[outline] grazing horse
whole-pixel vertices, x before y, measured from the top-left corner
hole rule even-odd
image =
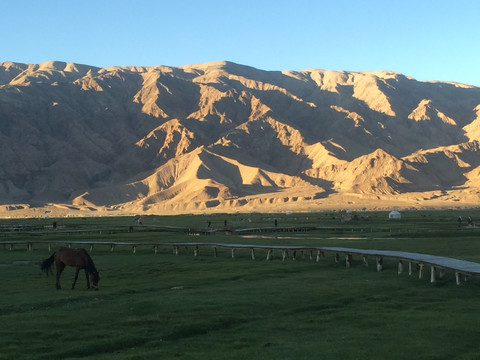
[[[42,261],[41,266],[41,270],[48,274],[51,270],[53,263],[55,263],[57,272],[56,275],[56,290],[61,289],[60,282],[60,276],[66,266],[76,267],[75,277],[72,286],[72,290],[74,289],[80,269],[84,269],[88,288],[90,288],[89,274],[93,289],[98,290],[99,274],[91,258],[85,249],[81,248],[79,249],[61,248],[48,258]]]

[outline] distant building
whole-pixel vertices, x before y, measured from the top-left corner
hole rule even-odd
[[[389,219],[401,219],[401,215],[399,211],[394,210],[390,212],[388,216]]]

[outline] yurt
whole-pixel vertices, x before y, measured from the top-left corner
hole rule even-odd
[[[391,219],[401,219],[401,215],[399,211],[394,210],[390,212],[388,216],[390,220]]]

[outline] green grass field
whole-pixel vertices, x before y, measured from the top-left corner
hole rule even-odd
[[[55,290],[55,279],[40,272],[39,262],[50,255],[46,242],[93,241],[124,241],[141,243],[206,242],[344,247],[399,250],[433,254],[480,262],[480,229],[459,228],[456,220],[459,215],[480,219],[480,211],[406,211],[400,221],[388,221],[384,212],[368,213],[370,221],[341,221],[341,213],[276,215],[250,214],[199,216],[143,217],[143,225],[136,225],[131,218],[37,219],[1,219],[0,241],[28,241],[34,243],[33,251],[27,251],[26,246],[0,247],[0,359],[317,359],[479,359],[480,353],[477,343],[480,333],[480,279],[472,278],[458,287],[453,273],[431,285],[429,276],[419,280],[418,273],[398,275],[396,262],[385,260],[383,272],[376,272],[374,264],[366,268],[355,256],[351,267],[346,269],[343,262],[335,263],[332,254],[317,262],[298,256],[296,261],[282,261],[279,252],[270,262],[260,250],[253,261],[249,251],[238,249],[233,260],[229,249],[219,249],[216,259],[210,248],[201,248],[199,256],[194,257],[192,249],[182,249],[177,257],[170,247],[160,247],[157,255],[150,246],[139,246],[134,255],[129,247],[117,247],[112,254],[109,246],[96,245],[91,255],[101,275],[100,291],[87,290],[83,270],[80,274],[75,290],[69,290],[75,269],[67,267],[62,276],[63,290]],[[163,232],[162,226],[185,226],[199,230],[206,229],[209,221],[212,228],[222,229],[226,219],[229,229],[272,226],[275,217],[279,226],[319,226],[323,229],[299,233],[250,233],[244,236],[219,231],[214,235],[195,236],[180,232]],[[29,225],[28,230],[12,228],[19,225]],[[53,221],[57,222],[57,229],[50,227]]]

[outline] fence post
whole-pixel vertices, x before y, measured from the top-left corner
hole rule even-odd
[[[362,260],[365,266],[368,267],[368,257],[364,255],[362,256]]]
[[[350,268],[352,257],[352,255],[350,254],[346,254],[346,258],[345,259],[346,263],[346,267],[349,268]]]
[[[461,284],[461,276],[460,272],[455,272],[456,280],[456,284],[459,285]]]
[[[419,269],[419,279],[422,279],[423,277],[424,267],[425,265],[421,263],[419,265],[418,263]]]
[[[271,260],[272,258],[272,249],[268,249],[267,254],[266,260]]]

